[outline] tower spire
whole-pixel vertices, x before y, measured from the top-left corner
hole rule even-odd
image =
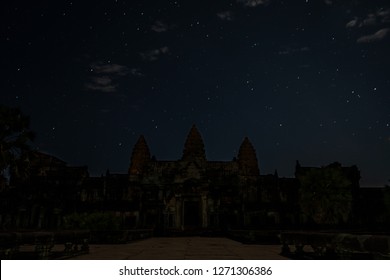
[[[186,161],[195,160],[206,160],[204,145],[201,135],[195,125],[193,125],[187,137],[184,147],[183,153],[182,160],[188,160]]]
[[[255,176],[260,175],[260,173],[258,165],[258,161],[256,156],[256,152],[253,146],[249,140],[246,136],[240,147],[238,155],[238,161],[245,174],[249,175],[253,175]]]
[[[143,135],[141,135],[135,145],[132,152],[131,161],[129,169],[129,174],[133,175],[137,175],[141,173],[143,168],[147,162],[149,162],[151,158],[149,148]]]

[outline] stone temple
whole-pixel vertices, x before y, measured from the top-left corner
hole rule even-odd
[[[211,161],[207,159],[201,134],[194,124],[189,132],[180,159],[169,161],[161,161],[152,156],[146,140],[142,135],[136,142],[132,152],[127,173],[115,174],[108,172],[103,176],[94,177],[89,175],[87,166],[73,167],[58,158],[36,151],[32,153],[28,166],[28,178],[12,176],[9,183],[0,183],[0,226],[4,229],[40,229],[85,228],[84,218],[90,221],[104,215],[106,223],[101,219],[86,226],[101,229],[112,229],[111,219],[114,219],[116,229],[153,229],[156,234],[174,234],[180,232],[225,232],[230,229],[300,228],[315,225],[329,224],[342,226],[379,227],[390,221],[385,198],[390,196],[389,189],[367,189],[359,187],[360,173],[356,166],[344,167],[337,163],[321,167],[303,167],[297,161],[294,178],[280,178],[277,173],[261,175],[255,149],[248,138],[244,138],[238,151],[231,161]]]
[[[244,139],[239,149],[238,155],[231,161],[207,161],[202,137],[195,125],[191,129],[185,141],[182,158],[175,161],[160,161],[153,159],[145,139],[142,135],[134,146],[129,169],[129,189],[132,193],[131,197],[139,202],[139,215],[136,222],[144,227],[154,227],[158,229],[171,230],[212,229],[240,228],[262,223],[279,223],[281,218],[293,222],[295,205],[288,200],[285,185],[292,189],[295,183],[295,179],[278,179],[277,175],[261,176],[255,149],[248,138]],[[282,218],[280,210],[283,206],[290,209],[290,213],[285,213]],[[285,196],[283,200],[278,199],[280,192]]]

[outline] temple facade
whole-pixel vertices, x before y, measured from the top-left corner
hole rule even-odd
[[[363,190],[359,187],[360,173],[356,166],[344,167],[337,163],[321,167],[307,167],[295,164],[295,178],[280,178],[277,173],[271,174],[261,174],[255,149],[247,136],[243,140],[238,151],[231,161],[211,161],[207,159],[203,139],[196,126],[192,126],[185,141],[181,159],[169,161],[160,161],[151,155],[150,149],[144,136],[140,136],[133,149],[127,173],[113,174],[108,171],[100,177],[90,177],[86,166],[70,167],[64,162],[52,156],[37,152],[31,157],[27,179],[13,177],[8,185],[2,184],[0,191],[0,224],[3,229],[19,228],[28,229],[78,228],[83,227],[101,229],[117,228],[128,229],[155,229],[156,233],[170,233],[188,231],[225,231],[230,229],[299,228],[303,226],[322,225],[382,225],[390,222],[390,218],[385,197],[389,196],[389,189],[373,190]],[[99,224],[92,222],[101,217],[108,220]],[[368,207],[367,197],[372,197]],[[365,209],[374,209],[369,214]]]
[[[288,199],[293,199],[288,193],[295,185],[295,179],[289,179],[280,180],[276,175],[261,176],[255,149],[248,138],[244,138],[238,153],[232,161],[209,161],[206,157],[204,144],[201,135],[196,126],[192,126],[185,142],[181,159],[174,161],[159,161],[152,158],[147,142],[143,136],[139,138],[133,149],[129,170],[129,187],[132,193],[131,198],[139,202],[140,209],[137,223],[143,227],[155,227],[162,230],[167,230],[216,229],[239,228],[279,223],[283,220],[289,223],[295,220],[293,208],[297,206]],[[281,208],[290,208],[290,213],[281,214]],[[287,185],[290,190],[285,189]]]

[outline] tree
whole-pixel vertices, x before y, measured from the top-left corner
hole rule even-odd
[[[385,218],[387,223],[390,223],[390,185],[388,184],[389,185],[385,185],[385,187],[383,191],[384,193],[384,198],[385,214]],[[390,183],[390,180],[389,181]]]
[[[73,213],[64,217],[63,220],[63,229],[92,230],[118,230],[120,227],[120,218],[115,216],[113,213],[96,212],[88,213]]]
[[[24,173],[28,156],[30,149],[29,143],[34,139],[34,135],[29,128],[29,118],[21,113],[19,108],[12,108],[0,105],[0,177],[4,179],[8,170],[19,177]]]
[[[352,198],[351,183],[350,181],[343,172],[341,166],[335,165],[319,168],[312,168],[302,173],[297,175],[297,177],[300,182],[300,189],[299,193],[301,210],[304,214],[312,219],[316,224],[338,224],[341,222],[347,223],[352,211]]]

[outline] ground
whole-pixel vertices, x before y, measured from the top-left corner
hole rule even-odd
[[[163,259],[191,259],[195,260],[208,259],[226,259],[237,260],[254,259],[281,260],[286,258],[279,255],[281,249],[280,245],[246,245],[239,242],[224,238],[190,237],[177,237],[173,238],[165,237],[153,238],[139,241],[127,244],[109,245],[90,245],[90,253],[77,256],[71,259],[83,259],[92,260],[111,259],[115,260],[134,259],[140,260]]]

